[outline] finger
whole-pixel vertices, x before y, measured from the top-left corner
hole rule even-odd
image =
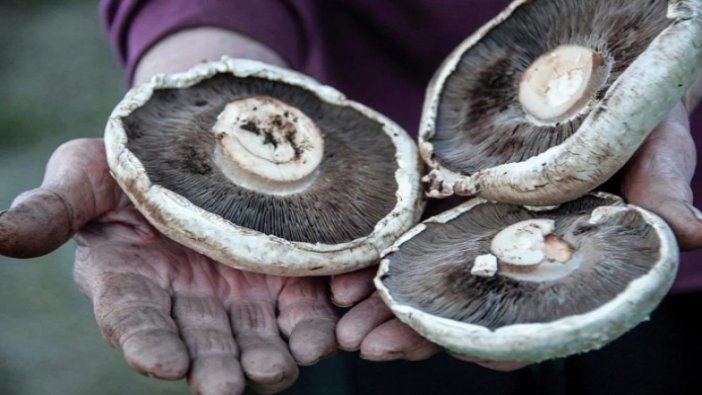
[[[178,335],[177,327],[170,315],[170,297],[168,293],[149,279],[138,274],[126,274],[116,273],[100,279],[93,290],[95,315],[104,337],[114,346],[122,350],[125,359],[130,366],[141,373],[165,379],[178,379],[184,376],[188,368],[188,356],[185,346]]]
[[[228,316],[222,303],[211,295],[193,296],[182,294],[176,291],[173,307],[173,314],[181,335],[187,347],[191,361],[188,382],[192,393],[203,395],[231,395],[243,393],[246,384],[241,366],[238,359],[239,353],[232,334]]]
[[[365,359],[376,361],[387,361],[399,359],[413,360],[414,361],[427,359],[440,352],[440,348],[422,337],[408,326],[396,319],[394,319],[381,325],[370,333],[363,341],[361,348],[361,356]]]
[[[682,249],[694,249],[702,247],[702,214],[692,206],[693,195],[690,186],[690,181],[695,170],[696,158],[694,143],[690,134],[688,118],[683,106],[679,104],[649,137],[625,169],[622,184],[622,193],[628,202],[657,213],[670,225],[677,237]]]
[[[675,198],[672,194],[660,193],[650,193],[645,200],[628,198],[629,202],[636,205],[654,212],[659,215],[669,224],[676,236],[681,250],[695,250],[702,247],[702,213],[685,199]],[[681,188],[688,186],[686,185],[677,184]],[[671,183],[671,186],[677,185],[675,183]]]
[[[232,301],[230,319],[235,339],[241,351],[241,364],[245,374],[253,388],[262,393],[271,393],[281,391],[294,383],[299,373],[294,359],[280,336],[274,310],[275,301],[246,296]]]
[[[467,362],[475,363],[485,368],[497,371],[504,372],[509,372],[521,369],[531,364],[522,362],[506,362],[492,361],[486,360],[464,355],[459,355],[451,354],[455,358]]]
[[[123,245],[106,245],[91,249],[82,247],[77,250],[75,269],[75,275],[78,285],[93,301],[97,322],[105,339],[115,347],[121,350],[127,363],[140,373],[166,379],[177,379],[184,376],[188,368],[188,355],[185,346],[180,339],[175,323],[171,317],[171,299],[163,284],[158,284],[159,276],[147,270],[150,266],[146,262],[148,251],[123,248]],[[149,256],[150,260],[156,256]]]
[[[320,278],[290,278],[278,296],[278,305],[279,311],[278,324],[282,333],[287,336],[290,350],[297,363],[301,365],[311,365],[332,354],[336,351],[336,342],[335,329],[338,318],[332,306],[326,284],[326,279]]]
[[[359,349],[365,337],[382,324],[392,319],[394,316],[381,299],[377,292],[347,312],[340,320],[337,326],[336,334],[339,347],[345,350],[354,351]]]
[[[336,276],[332,279],[331,284],[332,299],[335,305],[342,307],[349,307],[368,297],[375,289],[373,281],[378,269],[376,265],[373,267],[350,273]]]
[[[689,114],[692,114],[702,100],[702,73],[699,73],[696,80],[688,90],[683,100],[686,108]]]
[[[17,197],[10,208],[0,218],[0,255],[23,258],[44,255],[54,250],[63,244],[84,224],[115,206],[119,196],[119,189],[110,177],[106,162],[102,140],[97,139],[72,141],[61,146],[54,153],[48,163],[44,180],[41,187],[24,193]]]

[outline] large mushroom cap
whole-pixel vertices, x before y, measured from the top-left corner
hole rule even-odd
[[[628,160],[645,138],[679,100],[698,73],[702,64],[702,0],[518,0],[458,47],[437,72],[428,89],[420,132],[420,153],[432,170],[426,179],[430,184],[430,196],[475,195],[491,200],[535,206],[557,204],[579,197],[606,181]]]
[[[113,175],[136,206],[154,226],[169,237],[218,261],[240,269],[283,275],[323,275],[355,270],[377,262],[380,252],[417,221],[422,203],[419,179],[419,159],[413,142],[401,128],[383,116],[298,73],[252,61],[226,59],[200,65],[183,74],[157,76],[148,83],[131,90],[110,116],[106,131],[107,158]]]
[[[406,234],[386,253],[375,282],[383,298],[397,316],[427,338],[453,352],[491,360],[535,362],[599,348],[647,318],[669,289],[676,273],[678,252],[673,234],[661,219],[639,208],[624,205],[620,198],[597,193],[543,212],[513,205],[490,203],[482,199],[475,199],[418,225]]]

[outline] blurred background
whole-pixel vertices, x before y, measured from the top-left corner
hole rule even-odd
[[[40,184],[45,164],[53,150],[64,141],[79,137],[99,137],[111,109],[124,92],[122,75],[109,50],[99,23],[96,1],[25,1],[0,1],[0,207],[7,208],[16,194]],[[90,302],[73,286],[72,273],[73,243],[44,258],[23,261],[0,258],[0,395],[81,394],[159,394],[188,393],[184,384],[161,382],[137,375],[128,368],[117,351],[111,349],[101,336],[94,322]]]
[[[122,75],[108,48],[98,21],[96,1],[4,1],[0,2],[0,207],[7,208],[18,193],[39,186],[47,159],[60,143],[78,137],[102,135],[105,119],[124,91]],[[188,393],[184,384],[160,382],[137,375],[128,368],[119,354],[104,342],[94,322],[90,302],[73,286],[72,273],[73,244],[69,243],[58,251],[43,258],[23,261],[0,258],[0,395],[85,394],[157,394]]]

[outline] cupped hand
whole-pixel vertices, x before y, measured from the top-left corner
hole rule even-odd
[[[666,220],[674,231],[682,249],[696,249],[702,247],[702,213],[692,205],[693,196],[690,184],[696,165],[695,143],[691,137],[687,111],[681,102],[652,133],[620,174],[620,191],[627,202],[643,207],[656,213]],[[361,356],[367,359],[379,361],[400,359],[419,360],[428,358],[440,351],[439,347],[423,338],[406,325],[400,322],[385,305],[373,287],[372,281],[377,269],[371,268],[363,271],[335,277],[331,283],[332,295],[337,304],[348,306],[355,305],[337,324],[337,337],[340,348],[348,350],[360,350]],[[459,359],[476,363],[491,369],[503,371],[515,370],[528,365],[520,362],[499,362],[479,360],[470,356],[454,356]]]
[[[243,272],[217,263],[162,236],[137,212],[109,174],[102,139],[72,141],[60,147],[50,159],[42,186],[19,196],[8,211],[0,217],[0,254],[18,257],[38,256],[50,252],[76,234],[77,246],[74,275],[79,288],[93,301],[96,319],[105,338],[123,353],[128,364],[140,373],[164,379],[187,378],[192,392],[199,394],[237,394],[242,392],[247,382],[259,392],[272,393],[285,389],[297,379],[299,365],[310,365],[336,351],[335,328],[337,317],[330,300],[327,281],[323,278],[288,278]]]
[[[440,347],[423,338],[408,326],[397,319],[374,290],[372,282],[378,268],[374,267],[354,273],[338,276],[332,280],[331,286],[334,302],[341,306],[355,306],[339,320],[336,332],[339,348],[349,351],[359,351],[362,358],[373,361],[383,361],[402,360],[417,361],[427,359],[442,351]],[[499,371],[514,371],[529,364],[519,362],[503,362],[487,361],[464,355],[452,355],[457,359],[478,364],[484,367]]]

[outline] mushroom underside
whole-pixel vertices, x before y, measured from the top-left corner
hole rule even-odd
[[[606,198],[588,196],[550,211],[534,212],[514,205],[484,203],[444,224],[426,222],[426,229],[401,245],[398,250],[385,257],[389,260],[388,272],[380,278],[397,304],[410,306],[434,316],[485,327],[492,330],[516,324],[549,323],[565,317],[588,313],[612,300],[624,291],[631,282],[647,274],[661,259],[661,242],[652,226],[636,210],[625,210],[609,215],[600,222],[590,220],[594,208],[614,203]],[[516,279],[506,275],[482,276],[470,274],[476,258],[492,253],[491,241],[499,231],[511,225],[538,218],[553,219],[555,227],[552,233],[573,248],[575,259],[579,259],[578,268],[557,279],[526,281]]]
[[[123,120],[128,139],[127,148],[142,162],[150,181],[187,198],[192,203],[237,225],[293,241],[331,244],[348,242],[371,234],[378,222],[392,211],[396,204],[396,149],[382,124],[349,107],[331,105],[304,88],[253,77],[240,78],[227,74],[219,74],[186,89],[157,89],[150,100]],[[228,179],[212,159],[217,141],[212,129],[225,106],[234,100],[257,96],[271,97],[299,109],[320,128],[324,141],[324,152],[315,182],[302,191],[282,196],[258,192],[240,186]],[[267,130],[251,128],[251,133],[263,134],[267,144],[275,145],[279,143]]]
[[[471,174],[479,170],[507,163],[521,162],[563,142],[577,131],[589,109],[590,104],[602,99],[608,90],[627,68],[671,22],[667,17],[668,0],[597,0],[585,1],[541,0],[526,3],[515,10],[513,14],[463,54],[456,68],[447,78],[438,103],[434,134],[429,141],[433,146],[433,158],[447,169],[463,174]],[[541,125],[528,115],[519,100],[520,81],[531,65],[539,58],[564,46],[574,46],[590,49],[602,61],[609,74],[599,88],[590,91],[592,98],[581,102],[583,108],[573,112],[565,119]]]

